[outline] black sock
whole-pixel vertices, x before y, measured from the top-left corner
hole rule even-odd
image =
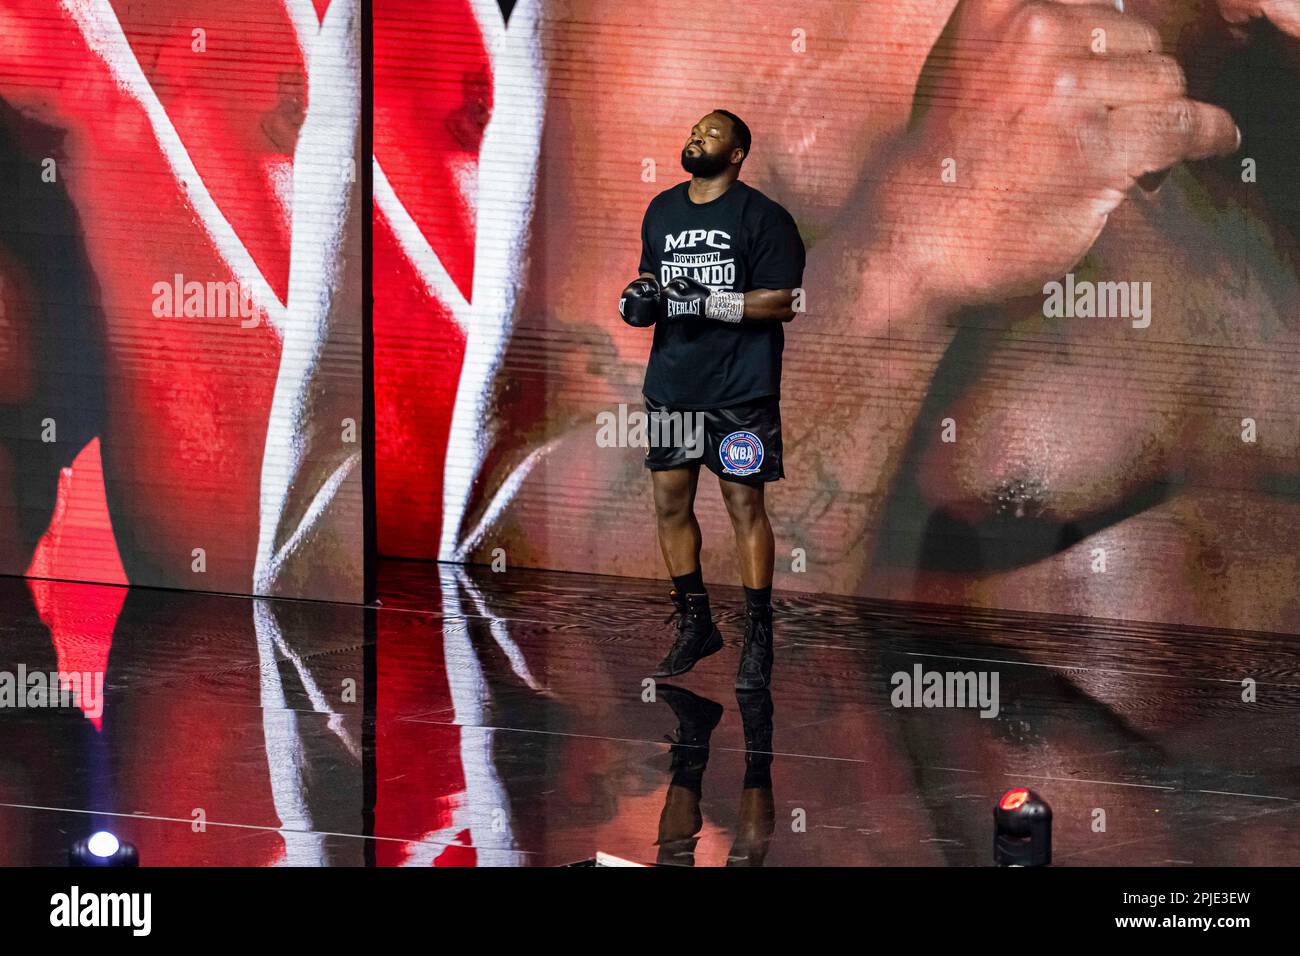
[[[746,604],[747,609],[760,610],[770,608],[772,589],[771,585],[764,588],[754,589],[748,587],[744,587]]]
[[[770,754],[754,756],[766,758],[749,761],[750,754],[746,754],[746,768],[743,780],[743,788],[748,789],[757,788],[770,790],[772,786],[771,766],[772,758]]]
[[[685,575],[672,577],[673,586],[679,595],[696,594],[702,594],[706,593],[701,569],[697,568],[696,570]]]
[[[702,795],[702,781],[707,762],[707,752],[702,760],[695,756],[688,762],[683,760],[683,765],[674,771],[670,784],[685,789],[699,799]]]

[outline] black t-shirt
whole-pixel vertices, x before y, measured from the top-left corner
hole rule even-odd
[[[801,285],[806,253],[793,218],[782,206],[738,180],[722,196],[704,204],[691,202],[686,181],[662,192],[650,202],[643,220],[640,272],[654,274],[662,285],[683,273],[716,291],[747,292],[754,289],[793,289]],[[779,394],[784,337],[782,321],[743,321],[734,324],[711,320],[664,320],[657,323],[643,388],[644,395],[674,409],[701,410],[725,407]]]

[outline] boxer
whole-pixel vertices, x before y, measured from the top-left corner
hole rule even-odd
[[[650,202],[643,219],[640,276],[623,291],[619,312],[628,324],[655,329],[642,391],[651,423],[671,417],[701,422],[703,458],[692,435],[681,442],[651,444],[644,461],[651,474],[659,542],[672,582],[676,639],[653,676],[671,678],[722,648],[722,637],[713,620],[700,566],[701,532],[693,508],[701,463],[717,475],[735,535],[746,600],[746,628],[736,684],[738,690],[762,690],[770,684],[773,663],[771,591],[775,544],[764,501],[765,484],[783,478],[780,401],[784,324],[795,317],[796,294],[805,266],[805,249],[793,218],[782,206],[738,178],[752,143],[749,127],[731,111],[715,110],[695,124],[681,153],[681,164],[691,178],[660,193]]]

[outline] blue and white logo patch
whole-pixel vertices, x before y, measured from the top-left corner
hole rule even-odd
[[[719,455],[724,472],[740,476],[750,475],[758,471],[761,467],[764,455],[764,449],[761,440],[750,431],[737,431],[729,434],[720,442]]]

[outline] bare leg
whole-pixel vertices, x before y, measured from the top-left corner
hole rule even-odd
[[[651,473],[657,522],[658,538],[669,575],[677,577],[689,574],[700,568],[701,533],[693,509],[699,474],[699,465]]]
[[[765,508],[764,485],[751,486],[734,482],[720,481],[721,488],[735,535],[742,580],[745,587],[753,589],[769,588],[772,583],[774,559],[774,536]]]

